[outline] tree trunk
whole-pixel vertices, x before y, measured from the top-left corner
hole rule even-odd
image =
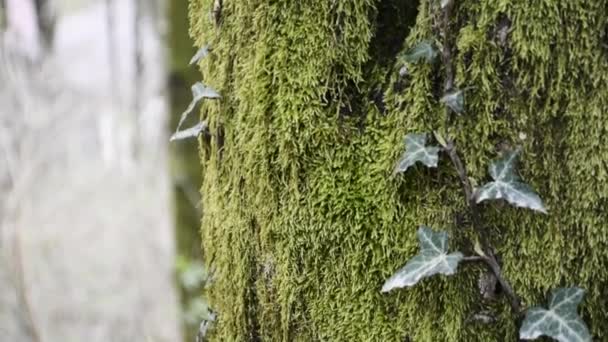
[[[549,208],[549,216],[497,203],[482,206],[489,239],[496,248],[505,275],[526,306],[543,304],[550,288],[579,285],[588,291],[580,311],[597,341],[608,341],[608,259],[605,252],[608,245],[608,97],[607,0],[531,1],[506,0],[456,1],[449,26],[456,88],[467,89],[464,115],[448,115],[440,102],[446,79],[445,63],[411,65],[407,74],[400,78],[395,56],[425,38],[442,42],[439,1],[355,0],[331,1],[231,1],[191,0],[191,30],[199,45],[210,43],[213,51],[203,63],[203,81],[223,94],[220,102],[206,102],[200,115],[208,120],[214,138],[200,150],[203,163],[203,206],[202,235],[205,258],[215,273],[209,297],[219,316],[211,339],[227,341],[516,341],[518,328],[504,295],[483,301],[476,282],[485,269],[472,264],[462,265],[456,276],[430,278],[411,288],[380,294],[382,283],[418,251],[416,231],[420,224],[450,231],[452,249],[471,250],[464,236],[472,236],[459,179],[445,155],[436,170],[417,167],[400,176],[391,175],[406,133],[439,131],[454,138],[470,176],[482,183],[488,179],[487,166],[505,146],[523,146],[520,174],[539,193]],[[482,311],[492,312],[498,322],[487,325],[471,322],[470,317]],[[210,14],[222,4],[219,18]]]

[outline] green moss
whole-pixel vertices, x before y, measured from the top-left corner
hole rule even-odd
[[[216,137],[200,152],[203,163],[203,208],[202,235],[206,261],[217,271],[209,299],[220,315],[213,337],[219,341],[400,341],[408,337],[413,341],[512,341],[517,333],[505,299],[497,303],[481,303],[475,284],[480,268],[468,266],[454,278],[436,277],[411,289],[380,295],[381,283],[417,251],[415,231],[420,223],[452,231],[464,210],[457,176],[444,159],[437,170],[416,169],[399,178],[390,175],[402,147],[401,140],[405,132],[441,130],[455,137],[473,178],[486,179],[486,166],[497,154],[497,145],[523,144],[522,176],[542,194],[550,209],[549,217],[518,209],[488,205],[485,216],[504,263],[504,271],[526,303],[541,303],[550,287],[577,284],[589,290],[582,310],[597,340],[608,340],[605,288],[608,284],[606,249],[608,242],[606,204],[608,181],[605,111],[608,106],[608,61],[600,42],[607,22],[606,1],[554,0],[534,3],[511,0],[458,2],[453,23],[458,51],[455,57],[456,84],[466,89],[466,113],[448,122],[439,101],[443,70],[440,66],[412,66],[408,80],[399,80],[392,63],[397,52],[419,40],[436,36],[427,3],[362,0],[326,1],[224,1],[220,26],[210,21],[211,0],[190,0],[191,32],[198,44],[211,43],[214,51],[203,63],[204,80],[222,93],[223,101],[204,105],[201,115],[207,118]],[[465,322],[470,315],[488,307],[496,311],[501,321],[489,327]],[[499,22],[512,22],[505,46],[496,38]],[[466,248],[459,231],[453,244]],[[528,137],[520,142],[520,132]]]

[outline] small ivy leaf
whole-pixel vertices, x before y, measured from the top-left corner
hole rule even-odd
[[[520,339],[535,339],[541,336],[546,336],[551,337],[561,342],[591,342],[591,336],[586,325],[577,313],[577,308],[583,297],[585,290],[577,287],[570,288],[559,288],[553,291],[550,297],[548,310],[540,307],[534,307],[528,310],[519,332]]]
[[[523,183],[515,171],[515,165],[520,149],[508,153],[501,159],[492,163],[489,168],[489,172],[494,181],[486,184],[476,190],[475,196],[477,204],[485,200],[503,199],[513,205],[520,207],[529,208],[546,214],[547,212],[541,199],[528,184]]]
[[[400,288],[414,285],[422,279],[438,274],[451,275],[456,272],[458,264],[463,258],[463,254],[459,252],[447,254],[448,242],[448,232],[435,232],[426,226],[421,226],[417,231],[420,247],[420,253],[408,261],[405,266],[400,269],[384,283],[381,292],[388,292],[396,288]]]
[[[416,63],[422,60],[427,61],[425,62],[430,63],[434,61],[438,54],[438,52],[430,41],[422,41],[412,48],[407,51],[403,56],[403,60],[408,63]]]
[[[484,252],[480,242],[478,238],[475,239],[474,247],[474,251],[480,256],[484,257],[486,256],[485,252]]]
[[[395,173],[405,172],[406,170],[417,162],[421,162],[428,167],[437,167],[439,147],[433,147],[435,146],[427,147],[425,143],[427,138],[425,133],[420,134],[410,133],[405,136],[404,140],[406,149],[398,162],[394,172]]]
[[[202,320],[199,326],[199,330],[196,338],[196,342],[205,342],[206,340],[206,336],[212,324],[216,319],[216,314],[210,311],[208,318]]]
[[[181,140],[193,137],[197,137],[201,132],[207,130],[208,126],[206,121],[202,121],[204,122],[200,122],[196,125],[187,129],[175,132],[171,137],[170,140],[171,141]]]
[[[438,143],[444,148],[448,147],[447,146],[447,142],[445,139],[439,132],[435,131],[434,130],[434,135]]]
[[[449,108],[455,112],[461,114],[464,110],[464,94],[462,90],[455,90],[450,92],[449,92],[441,98],[441,102],[446,104]]]
[[[192,58],[189,63],[189,65],[193,65],[193,64],[197,63],[208,55],[210,50],[209,47],[209,45],[205,45],[201,47]]]
[[[195,107],[201,100],[205,98],[210,99],[220,99],[221,97],[215,90],[202,84],[201,82],[196,82],[191,88],[193,98],[186,110],[182,114],[178,123],[176,130],[176,134],[178,132],[190,113],[192,112]]]

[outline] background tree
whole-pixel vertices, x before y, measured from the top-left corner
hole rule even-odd
[[[506,276],[527,306],[543,303],[550,288],[578,285],[588,290],[581,311],[596,340],[607,340],[608,239],[607,124],[608,95],[607,1],[456,1],[446,26],[439,1],[244,1],[190,0],[191,33],[199,46],[209,43],[213,52],[201,63],[203,81],[221,93],[224,100],[206,104],[200,114],[209,123],[212,140],[200,150],[203,163],[203,206],[202,235],[206,262],[215,270],[210,302],[220,315],[211,337],[216,340],[313,341],[514,341],[518,330],[508,303],[499,290],[483,299],[477,286],[486,269],[470,267],[449,280],[442,277],[427,279],[414,288],[381,294],[380,289],[385,279],[417,252],[416,229],[422,224],[454,231],[471,224],[459,190],[458,176],[444,159],[436,169],[415,168],[416,177],[392,176],[406,133],[438,130],[456,140],[470,176],[479,182],[487,181],[487,165],[500,151],[522,144],[521,176],[541,195],[552,215],[544,216],[498,204],[484,204],[484,221],[490,223],[492,240]],[[400,54],[424,39],[447,43],[450,53],[441,63],[414,65],[400,63]],[[449,73],[454,74],[453,87],[466,90],[463,115],[447,114],[441,100]],[[492,312],[494,324],[482,324],[471,319],[481,312]],[[450,245],[462,250],[473,249],[457,238]]]

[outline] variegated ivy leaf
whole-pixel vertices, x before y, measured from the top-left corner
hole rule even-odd
[[[451,275],[456,272],[458,264],[463,258],[463,253],[457,252],[448,254],[448,236],[447,232],[435,232],[426,226],[421,226],[417,231],[420,247],[420,253],[408,261],[405,266],[400,269],[391,277],[386,281],[382,288],[381,292],[388,292],[396,288],[400,288],[414,285],[424,278],[437,274]]]
[[[516,162],[520,149],[506,153],[502,159],[492,162],[489,168],[489,172],[494,181],[486,184],[476,190],[475,196],[477,204],[485,200],[503,199],[515,206],[529,208],[543,213],[547,213],[546,209],[541,199],[530,186],[522,182],[515,170]]]
[[[464,94],[462,90],[455,90],[450,92],[449,92],[442,97],[440,101],[445,104],[451,109],[455,112],[461,114],[464,110]]]
[[[199,62],[202,59],[206,57],[209,53],[209,45],[205,45],[201,47],[192,58],[189,63],[191,65],[192,65]]]
[[[170,141],[180,140],[195,137],[197,137],[200,133],[208,128],[207,122],[203,121],[192,127],[179,131],[176,132],[171,136]]]
[[[577,307],[581,301],[585,291],[577,287],[571,288],[559,288],[553,291],[550,297],[548,310],[537,306],[528,310],[519,332],[521,339],[535,339],[541,336],[546,336],[551,337],[561,342],[591,342],[591,336],[586,325],[577,313]]]
[[[418,161],[429,167],[437,167],[439,147],[431,146],[426,146],[427,135],[424,133],[421,134],[411,133],[405,136],[404,140],[406,149],[399,160],[394,171],[395,173],[404,172]]]
[[[191,88],[193,98],[186,110],[182,114],[178,123],[175,134],[177,134],[190,113],[192,112],[195,107],[201,100],[205,98],[210,99],[218,99],[222,97],[213,89],[204,85],[200,82],[196,82]]]
[[[408,63],[416,63],[422,60],[426,61],[427,63],[431,63],[438,56],[438,52],[435,48],[430,41],[422,41],[415,46],[410,49],[403,55],[403,59]]]

